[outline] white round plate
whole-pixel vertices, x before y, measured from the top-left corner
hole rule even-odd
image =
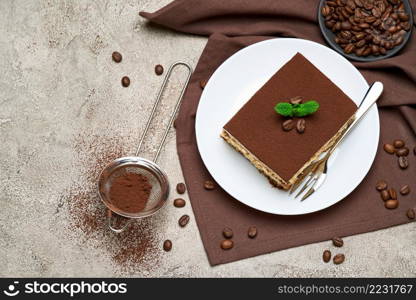
[[[222,128],[230,119],[273,74],[298,52],[302,54],[349,96],[355,103],[359,104],[369,86],[357,69],[345,58],[327,47],[307,40],[288,38],[278,38],[257,43],[242,49],[224,62],[215,72],[209,80],[201,97],[196,116],[196,134],[199,151],[206,167],[219,185],[234,198],[251,207],[261,211],[282,215],[297,215],[315,212],[326,208],[340,201],[354,190],[367,174],[375,158],[379,137],[379,119],[377,107],[373,106],[357,126],[339,147],[330,160],[328,176],[322,187],[306,200],[302,202],[285,192],[271,186],[266,177],[259,173],[251,163],[224,141],[220,136]]]

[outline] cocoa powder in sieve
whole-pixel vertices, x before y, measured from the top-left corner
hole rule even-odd
[[[121,138],[117,136],[106,136],[94,134],[90,129],[84,130],[74,138],[73,145],[77,160],[73,167],[81,171],[78,176],[61,197],[57,210],[57,214],[64,214],[67,206],[70,218],[67,230],[67,234],[71,233],[84,247],[89,246],[105,250],[116,265],[121,267],[120,272],[127,273],[152,270],[159,264],[161,252],[159,250],[161,239],[158,234],[159,230],[159,223],[152,218],[147,218],[136,220],[121,234],[114,234],[107,227],[107,210],[99,198],[96,188],[96,184],[101,170],[110,162],[126,153],[126,138]],[[118,218],[117,214],[112,217]],[[79,236],[80,231],[83,235]]]
[[[147,177],[141,174],[131,173],[126,173],[112,180],[110,191],[109,193],[112,204],[124,212],[131,213],[135,213],[143,211],[148,201],[152,188],[152,186],[149,182]]]

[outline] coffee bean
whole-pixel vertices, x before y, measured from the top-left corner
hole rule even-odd
[[[228,228],[224,228],[223,231],[223,236],[227,239],[231,239],[233,237],[233,233],[232,229],[231,229],[227,227]]]
[[[397,193],[395,189],[394,188],[390,188],[388,191],[389,193],[390,199],[397,200]]]
[[[251,226],[250,228],[249,226],[248,233],[248,237],[253,239],[254,238],[257,236],[257,228],[255,226]]]
[[[294,123],[292,119],[289,119],[285,121],[282,124],[282,129],[285,131],[289,131],[293,129],[294,127]]]
[[[331,257],[331,252],[329,250],[325,250],[323,253],[323,261],[326,263],[330,261]]]
[[[215,189],[215,183],[213,181],[207,180],[204,183],[204,188],[207,190],[211,190]]]
[[[233,241],[228,239],[224,240],[220,243],[222,244],[220,245],[223,250],[228,250],[232,248],[233,248]]]
[[[389,200],[390,199],[390,195],[388,190],[382,190],[380,194],[382,200],[385,201]]]
[[[163,66],[159,64],[155,66],[155,71],[156,75],[160,76],[161,75],[163,74],[164,70]]]
[[[186,201],[185,200],[181,198],[178,198],[174,200],[174,206],[178,208],[181,208],[185,206],[186,205]]]
[[[299,119],[296,125],[296,128],[297,132],[301,134],[304,133],[306,127],[306,123],[305,119]]]
[[[363,7],[363,2],[362,4],[361,0],[354,0],[354,4],[355,2],[356,6],[361,7]]]
[[[303,100],[304,99],[300,96],[297,96],[292,98],[288,101],[293,105],[300,104],[301,104]]]
[[[402,140],[398,139],[394,141],[393,144],[395,148],[401,148],[405,146],[405,142]]]
[[[129,77],[125,76],[123,76],[121,82],[123,87],[128,87],[130,85],[130,81]]]
[[[408,156],[409,152],[409,149],[406,147],[402,147],[404,148],[401,148],[397,150],[396,151],[396,155],[399,156]]]
[[[190,219],[191,218],[187,215],[183,215],[178,221],[179,226],[181,227],[185,227],[188,223]]]
[[[385,207],[388,209],[395,209],[399,206],[399,202],[400,201],[396,200],[390,199],[392,200],[387,200],[385,203]]]
[[[338,237],[333,237],[335,238],[332,238],[333,245],[337,247],[342,247],[343,245],[344,244],[342,239]]]
[[[378,181],[376,185],[376,189],[379,191],[385,190],[387,187],[387,185],[386,181],[382,180]]]
[[[345,21],[341,23],[341,29],[344,30],[350,30],[351,28],[352,27],[350,22],[349,21]],[[348,16],[347,17],[348,19]]]
[[[328,16],[331,12],[331,8],[328,6],[326,5],[322,7],[321,12],[324,17]]]
[[[118,52],[116,51],[112,53],[112,58],[114,62],[119,63],[122,61],[122,55]]]
[[[371,54],[371,50],[372,51],[370,47],[366,47],[362,54],[362,56],[366,56],[365,57]]]
[[[362,48],[366,43],[366,40],[365,39],[363,39],[359,41],[354,45],[358,48]]]
[[[385,151],[386,152],[390,154],[394,154],[395,152],[395,147],[393,145],[389,144],[384,144],[383,148]]]
[[[355,48],[356,47],[352,44],[348,44],[344,49],[344,52],[348,54],[352,53],[352,52]]]
[[[176,190],[178,194],[184,194],[186,190],[186,185],[183,183],[178,183],[176,187]]]
[[[334,256],[333,260],[334,264],[338,264],[336,265],[343,263],[345,259],[345,255],[343,254],[338,254]]]
[[[409,164],[408,160],[406,156],[400,156],[398,159],[398,163],[400,168],[402,169],[406,169],[409,165]]]
[[[405,11],[405,7],[398,9],[402,3],[398,0],[381,0],[375,1],[371,0],[367,1],[356,0],[337,0],[335,1],[327,0],[320,11],[326,27],[330,29],[334,34],[334,41],[341,46],[345,53],[349,54],[354,53],[358,56],[364,56],[373,55],[375,56],[387,54],[387,50],[391,49],[403,43],[404,39],[403,35],[411,29],[409,14]],[[368,46],[364,48],[364,43],[360,40],[365,40]],[[394,35],[402,31],[401,35]]]
[[[200,88],[203,89],[204,89],[207,83],[207,81],[203,80],[202,80],[198,83],[200,83]]]
[[[172,247],[172,242],[169,240],[165,240],[163,244],[163,247],[164,251],[169,252],[167,251],[171,251]]]
[[[402,195],[406,195],[410,193],[410,189],[409,185],[405,185],[401,187],[400,190],[400,194]]]
[[[415,219],[415,213],[414,209],[410,208],[408,209],[406,214],[408,218],[412,220]]]

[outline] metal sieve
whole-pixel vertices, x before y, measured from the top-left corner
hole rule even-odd
[[[156,164],[176,115],[192,72],[191,66],[183,62],[176,62],[171,65],[158,92],[157,96],[144,130],[142,134],[136,151],[135,156],[125,157],[118,158],[107,165],[100,174],[98,182],[98,194],[105,205],[108,209],[108,225],[111,230],[117,233],[124,231],[132,220],[149,216],[157,212],[165,204],[169,194],[169,183],[166,173]],[[171,116],[157,151],[152,161],[142,158],[138,156],[141,150],[144,141],[164,90],[174,68],[181,65],[188,69],[187,77]],[[152,186],[150,195],[145,207],[142,211],[133,213],[124,211],[117,207],[112,201],[110,196],[110,192],[113,180],[127,173],[133,173],[140,174],[146,177]],[[130,219],[120,228],[115,228],[112,224],[112,215],[113,213]]]

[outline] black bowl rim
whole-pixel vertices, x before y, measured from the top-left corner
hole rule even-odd
[[[327,29],[324,23],[324,19],[321,12],[323,4],[328,0],[320,0],[318,7],[318,21],[321,32],[324,38],[329,45],[335,50],[342,55],[352,60],[363,62],[371,62],[380,60],[392,57],[405,47],[410,38],[412,34],[413,26],[413,13],[411,5],[409,0],[401,0],[405,5],[406,9],[409,10],[409,15],[410,29],[407,33],[402,44],[401,45],[390,50],[384,55],[376,56],[360,57],[353,54],[346,54],[343,50],[333,39],[334,35],[329,29]]]

